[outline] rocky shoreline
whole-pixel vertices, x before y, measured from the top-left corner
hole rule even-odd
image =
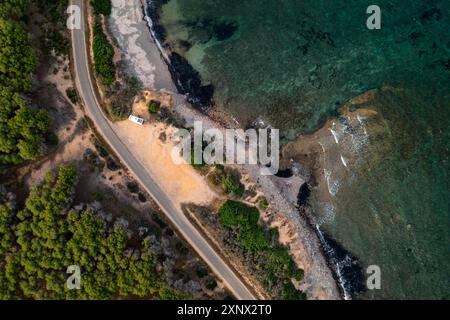
[[[320,230],[317,224],[312,223],[305,209],[309,194],[303,192],[307,183],[299,184],[299,191],[295,200],[289,199],[280,191],[279,184],[291,177],[292,173],[289,168],[282,171],[275,177],[260,177],[259,169],[252,166],[244,166],[243,173],[249,175],[265,193],[269,195],[275,211],[279,212],[274,220],[286,229],[286,233],[294,235],[287,244],[291,247],[291,251],[297,253],[297,261],[304,265],[305,273],[305,286],[310,288],[310,296],[316,298],[329,299],[352,298],[362,290],[362,282],[364,277],[356,258],[349,253],[325,233]],[[194,106],[196,110],[187,110],[184,105],[177,103],[176,111],[181,114],[188,124],[199,117],[210,122],[209,126],[216,126],[213,108],[214,102],[212,98],[214,91],[213,86],[202,86],[199,73],[181,56],[172,52],[164,42],[166,36],[166,32],[159,22],[159,9],[167,0],[141,0],[143,10],[146,15],[150,32],[159,49],[164,51],[160,53],[169,70],[175,85],[179,93],[185,95],[187,102]],[[227,127],[232,127],[236,125],[230,117],[224,121],[224,117],[220,116],[219,123],[226,123]],[[343,261],[352,261],[344,265]]]
[[[305,281],[307,286],[321,289],[311,295],[320,298],[335,299],[346,298],[347,294],[341,286],[337,286],[339,277],[331,261],[327,261],[327,252],[331,252],[320,240],[316,228],[310,223],[309,219],[305,219],[299,214],[299,210],[294,203],[286,201],[286,196],[277,191],[280,189],[274,186],[274,177],[261,177],[259,173],[259,169],[252,166],[244,166],[243,171],[251,177],[266,194],[271,194],[272,204],[275,210],[280,212],[279,220],[284,220],[288,233],[293,233],[302,238],[292,239],[288,245],[297,247],[297,251],[301,251],[301,258],[297,260],[302,262],[305,270]],[[172,61],[173,53],[164,52],[162,56],[168,56],[170,60],[165,59],[174,81],[178,87],[186,88],[190,88],[190,83],[189,75],[193,76],[194,82],[198,89],[201,85],[198,72],[194,70],[184,58],[180,57],[181,59],[176,58],[176,64],[172,66]],[[158,9],[167,1],[163,0],[147,0],[144,7],[144,11],[148,18],[152,20],[151,26],[154,30],[150,30],[152,35],[159,38],[153,40],[161,44],[165,39],[165,31],[159,22],[159,18]],[[194,104],[195,108],[203,113],[212,109],[213,103],[212,98],[207,106],[200,104]],[[158,47],[170,52],[170,48],[163,44]],[[196,94],[191,92],[191,99],[188,98],[188,103],[192,101]],[[197,114],[190,117],[192,121],[201,115]],[[233,121],[226,121],[228,126],[234,126]],[[172,71],[178,67],[182,69],[182,72]],[[211,123],[210,126],[215,127],[214,121],[210,119]],[[188,118],[185,111],[183,111],[185,120]],[[181,110],[176,110],[180,113]],[[176,57],[180,56],[175,54]]]
[[[305,175],[303,171],[298,175],[304,178],[308,183],[298,188],[297,203],[290,200],[289,203],[293,211],[288,213],[288,215],[297,215],[302,222],[308,226],[310,232],[314,233],[315,240],[318,244],[319,250],[333,276],[338,291],[341,298],[358,298],[359,293],[364,290],[365,272],[358,258],[351,251],[359,252],[354,248],[347,250],[339,243],[332,238],[324,231],[325,227],[321,218],[317,219],[316,214],[323,214],[318,210],[314,210],[314,215],[307,211],[312,210],[309,206],[309,201],[313,202],[309,194],[311,190],[317,191],[317,181],[328,189],[324,197],[330,196],[328,192],[335,194],[330,186],[327,182],[326,173],[319,160],[313,161],[317,154],[320,156],[325,153],[325,149],[321,149],[317,139],[315,140],[316,146],[308,155],[310,159],[304,159],[307,164],[302,163],[306,172],[309,168],[311,173]],[[270,185],[279,187],[279,183],[287,186],[291,178],[296,175],[295,170],[291,170],[292,163],[296,164],[300,161],[292,155],[285,158],[285,164],[284,169],[277,175],[278,181],[269,185],[266,189],[270,190]],[[157,34],[160,41],[164,43],[164,39],[168,36],[163,27],[159,24],[158,7],[167,2],[166,0],[139,0],[143,3],[146,1],[151,4],[155,10],[151,12],[152,18],[155,22],[155,34]],[[191,118],[206,116],[217,124],[217,119],[213,116],[218,112],[214,106],[214,101],[210,100],[211,104],[206,108],[198,107],[194,110],[188,106],[185,108],[181,105],[177,105],[179,114],[191,113],[194,111],[202,111],[200,115],[197,114]],[[298,143],[296,152],[300,158],[304,155],[300,150],[307,150],[300,145],[305,144],[304,138],[308,139],[308,136],[303,136],[290,142],[294,143]],[[228,120],[226,116],[222,117],[220,123],[230,127],[234,127],[240,125],[228,114]],[[336,158],[332,165],[342,165],[347,169],[347,165],[351,166],[348,156],[344,154],[344,157]],[[345,124],[341,122],[345,116],[341,113],[337,112],[333,114],[326,120],[335,120],[338,127],[340,123],[345,126]],[[166,58],[165,61],[171,70],[171,60],[166,57],[171,48],[164,48],[159,44],[158,46],[161,50],[161,55]],[[335,132],[329,127],[324,126],[329,139],[331,139],[331,144],[337,144]],[[186,102],[186,98],[180,95],[175,98],[183,103]],[[172,77],[175,84],[181,79],[172,73]],[[360,257],[364,262],[364,254],[359,251]],[[193,72],[193,68],[184,66],[183,67]],[[318,136],[318,129],[312,136]],[[298,223],[295,217],[291,222]],[[292,230],[294,229],[298,231],[300,227],[296,226]],[[185,76],[185,81],[189,81],[189,77]],[[339,186],[331,185],[332,189]],[[178,82],[177,87],[183,85]],[[282,197],[287,195],[281,192]],[[355,119],[360,120],[356,115]],[[158,38],[154,40],[158,43]],[[184,60],[183,64],[188,62]],[[327,153],[330,151],[326,148]],[[187,95],[190,93],[183,93]]]

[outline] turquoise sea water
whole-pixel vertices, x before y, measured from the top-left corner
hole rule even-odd
[[[173,50],[184,56],[201,75],[203,84],[212,84],[215,88],[214,99],[218,107],[233,114],[244,126],[257,119],[261,119],[282,130],[284,142],[294,139],[300,134],[313,132],[321,127],[327,117],[336,116],[338,108],[347,101],[373,88],[389,86],[397,90],[380,91],[369,106],[378,112],[378,134],[372,136],[370,130],[365,138],[352,143],[361,145],[358,163],[348,167],[352,175],[342,175],[331,203],[324,204],[313,195],[317,216],[326,215],[324,208],[332,205],[333,217],[324,220],[323,229],[357,257],[364,267],[373,264],[380,265],[382,272],[382,289],[363,293],[359,298],[450,298],[450,205],[449,201],[450,53],[450,1],[430,1],[378,0],[376,4],[382,8],[382,30],[366,29],[366,9],[374,1],[288,0],[281,1],[253,0],[170,0],[162,7],[161,20],[167,31],[167,42]]]

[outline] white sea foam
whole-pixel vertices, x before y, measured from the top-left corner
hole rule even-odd
[[[330,131],[332,134],[337,145],[338,143],[339,145],[339,139],[336,131],[333,129],[335,125],[334,121],[333,123],[333,127],[329,129],[331,130]]]
[[[369,137],[365,130],[362,132],[358,132],[354,134],[350,134],[351,136],[351,149],[355,155],[360,154],[360,153],[363,149],[363,148],[368,142],[368,137]]]
[[[170,64],[170,60],[162,45],[159,41],[154,30],[154,24],[150,17],[147,15],[147,11],[149,7],[152,8],[156,6],[152,0],[147,0],[145,3],[145,17],[147,21],[148,26],[153,39],[162,55],[167,63]]]
[[[153,22],[150,17],[146,16],[147,24],[148,25],[153,39],[162,55],[167,63],[170,64],[170,60],[167,54],[163,48],[156,35],[153,28]]]
[[[340,185],[340,184],[339,180],[335,179],[332,179],[331,174],[332,176],[332,172],[326,169],[324,169],[324,173],[326,180],[329,194],[333,197],[335,197],[339,189]]]
[[[338,283],[342,290],[344,295],[344,299],[347,300],[351,300],[351,296],[347,290],[344,284],[346,281],[343,276],[342,274],[342,270],[345,265],[345,263],[340,263],[342,262],[337,261],[337,259],[332,259],[335,264],[336,275],[338,279]],[[328,251],[328,255],[329,253],[332,257],[334,254],[334,250],[328,245],[322,232],[320,229],[320,225],[316,223],[315,227],[320,240],[320,241],[324,247],[324,249]]]
[[[328,203],[321,202],[319,205],[320,207],[319,213],[320,218],[317,218],[316,224],[321,225],[327,223],[331,223],[334,221],[336,213],[336,209],[332,204]]]
[[[320,142],[318,142],[321,147],[325,157],[326,153],[326,150],[323,144],[319,141]]]
[[[346,263],[336,262],[336,272],[338,279],[339,284],[343,290],[344,296],[344,300],[351,300],[351,296],[350,295],[345,288],[344,282],[346,281],[342,275],[342,270],[346,265]]]
[[[342,155],[342,153],[340,156],[342,164],[346,167],[348,167],[347,163],[345,159]]]
[[[367,119],[366,117],[363,117],[358,114],[357,115],[357,119],[363,129],[365,135],[369,134],[367,132],[367,131],[365,123],[363,121]]]

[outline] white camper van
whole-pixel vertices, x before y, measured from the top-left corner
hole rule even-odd
[[[133,115],[130,115],[128,119],[133,122],[140,125],[143,125],[144,121],[145,120],[141,118]]]

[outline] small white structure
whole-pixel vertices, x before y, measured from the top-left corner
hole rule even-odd
[[[128,119],[133,122],[140,125],[143,125],[144,121],[145,120],[141,118],[133,115],[130,115]]]

